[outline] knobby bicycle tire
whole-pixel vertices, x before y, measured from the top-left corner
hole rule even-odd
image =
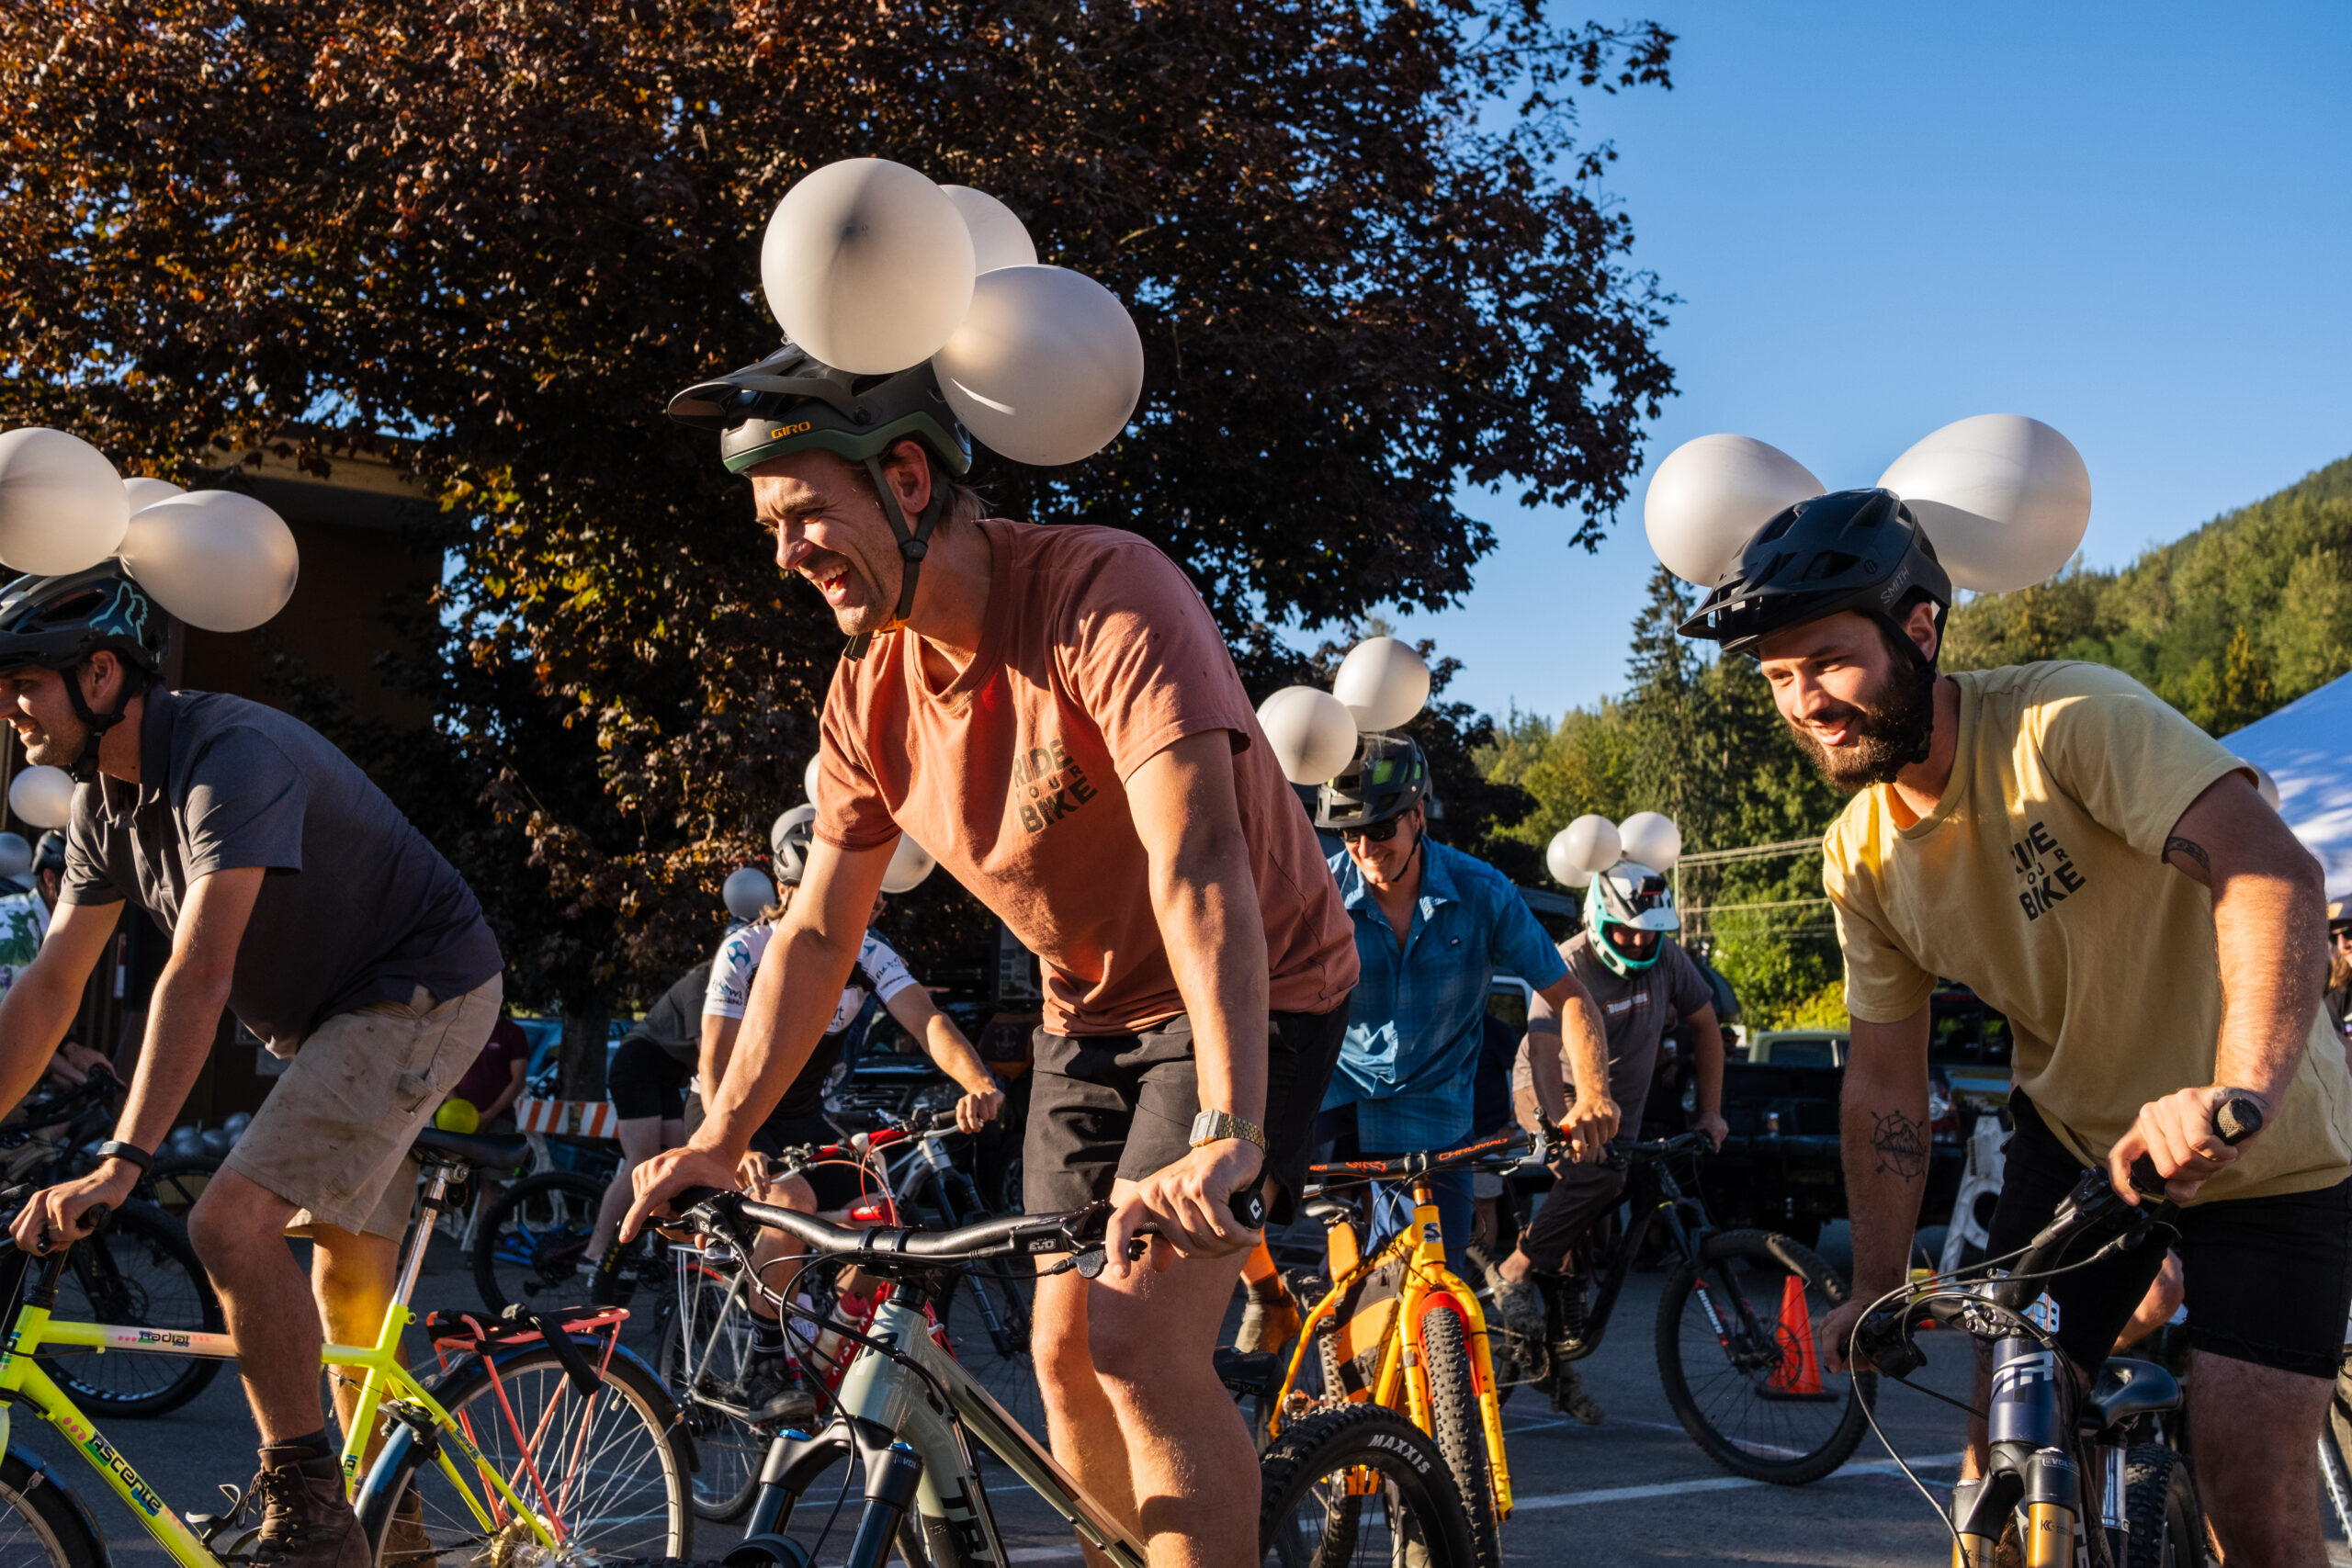
[[[1476,1394],[1468,1338],[1464,1321],[1452,1311],[1442,1307],[1426,1312],[1421,1320],[1422,1347],[1435,1438],[1461,1492],[1471,1537],[1470,1568],[1500,1568],[1499,1519],[1495,1476]]]
[[[75,1242],[60,1280],[56,1317],[164,1332],[226,1332],[222,1307],[179,1222],[153,1204],[136,1200],[122,1204],[101,1233]],[[39,1359],[77,1403],[116,1417],[152,1417],[184,1406],[210,1384],[225,1363],[219,1359],[144,1354],[104,1354],[45,1349]]]
[[[0,1462],[0,1562],[19,1565],[45,1562],[52,1568],[96,1568],[107,1560],[91,1522],[79,1505],[43,1470],[11,1450]]]
[[[2156,1442],[2132,1446],[2125,1457],[2125,1511],[2129,1528],[2128,1568],[2202,1568],[2206,1561],[2204,1519],[2188,1463],[2182,1455]]]
[[[1774,1379],[1797,1382],[1803,1349],[1781,1325],[1784,1280],[1799,1279],[1812,1334],[1822,1310],[1847,1300],[1846,1282],[1810,1250],[1783,1235],[1735,1230],[1707,1236],[1700,1260],[1679,1264],[1661,1297],[1657,1327],[1657,1354],[1665,1393],[1682,1427],[1712,1460],[1736,1475],[1779,1484],[1805,1484],[1832,1473],[1851,1456],[1865,1432],[1876,1375],[1860,1371],[1839,1380],[1819,1366],[1817,1339],[1811,1353],[1823,1395],[1777,1393]],[[1746,1299],[1754,1322],[1770,1334],[1765,1343],[1724,1344],[1697,1295],[1703,1277],[1712,1291],[1734,1291]],[[1727,1327],[1736,1319],[1717,1305]]]
[[[541,1344],[486,1362],[469,1358],[435,1388],[435,1396],[521,1500],[543,1512],[551,1499],[570,1533],[557,1562],[690,1558],[692,1542],[691,1456],[676,1408],[655,1375],[626,1351],[616,1351],[591,1401],[582,1398],[552,1348]],[[378,1568],[420,1568],[386,1539],[402,1497],[415,1492],[434,1554],[441,1562],[549,1561],[524,1549],[536,1543],[514,1521],[489,1540],[436,1463],[425,1458],[413,1430],[400,1426],[381,1452],[363,1491],[361,1523]],[[495,1495],[460,1461],[458,1471],[496,1511]],[[604,1347],[583,1338],[579,1348],[594,1366]]]
[[[1261,1459],[1261,1564],[1289,1568],[1340,1568],[1406,1562],[1417,1551],[1439,1566],[1472,1562],[1470,1522],[1451,1470],[1430,1438],[1393,1411],[1367,1404],[1317,1411],[1283,1431]]]

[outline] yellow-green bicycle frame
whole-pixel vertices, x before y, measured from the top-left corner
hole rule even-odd
[[[1464,1324],[1498,1519],[1507,1521],[1512,1509],[1512,1495],[1486,1321],[1476,1293],[1447,1267],[1438,1207],[1426,1176],[1412,1179],[1413,1222],[1368,1258],[1360,1256],[1352,1227],[1343,1220],[1330,1224],[1326,1234],[1331,1288],[1306,1313],[1270,1417],[1270,1435],[1279,1431],[1309,1357],[1317,1354],[1323,1325],[1334,1320],[1350,1288],[1373,1270],[1401,1259],[1405,1272],[1395,1312],[1387,1326],[1374,1375],[1363,1392],[1325,1391],[1328,1397],[1364,1401],[1404,1413],[1419,1429],[1435,1435],[1421,1322],[1429,1310],[1456,1310]]]
[[[97,1353],[164,1354],[234,1359],[235,1347],[228,1335],[58,1321],[37,1299],[43,1292],[28,1289],[0,1354],[0,1452],[7,1447],[11,1414],[23,1405],[62,1435],[182,1568],[219,1568],[219,1560],[34,1359],[45,1348],[68,1348]],[[486,1537],[518,1520],[541,1548],[552,1551],[560,1545],[543,1514],[526,1506],[474,1445],[468,1432],[409,1372],[398,1358],[401,1333],[416,1317],[408,1306],[430,1237],[436,1190],[427,1194],[427,1207],[374,1347],[327,1344],[321,1354],[323,1366],[363,1370],[365,1375],[340,1459],[347,1495],[357,1492],[369,1435],[387,1396],[419,1412],[437,1428],[436,1462]],[[465,1481],[459,1461],[467,1461],[492,1492],[488,1501]]]

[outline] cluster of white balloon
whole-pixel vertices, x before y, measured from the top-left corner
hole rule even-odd
[[[189,491],[152,477],[123,479],[105,456],[79,437],[53,429],[27,426],[0,434],[0,563],[21,573],[57,577],[85,570],[113,558],[175,618],[205,630],[236,633],[258,626],[282,609],[295,588],[300,560],[291,531],[271,508],[249,496],[226,491]],[[34,766],[17,773],[8,789],[10,810],[35,828],[63,828],[70,815],[73,781],[59,768]]]
[[[2088,474],[2077,449],[2052,426],[2020,415],[1989,414],[1962,420],[1939,429],[1902,454],[1876,482],[1905,502],[1957,587],[1982,592],[2006,592],[2041,582],[2062,569],[2081,543],[2093,499]],[[1659,467],[1645,499],[1645,529],[1659,559],[1679,577],[1702,588],[1713,588],[1752,536],[1781,510],[1826,492],[1828,487],[1788,455],[1760,441],[1733,434],[1709,434],[1680,445]]]
[[[1035,246],[1018,218],[999,200],[971,187],[937,185],[918,171],[886,159],[862,158],[825,164],[796,183],[775,209],[764,236],[760,267],[767,301],[789,339],[825,365],[857,374],[894,374],[929,359],[953,412],[978,441],[1011,459],[1038,467],[1074,463],[1102,448],[1123,430],[1140,396],[1145,362],[1139,335],[1124,305],[1101,284],[1071,269],[1038,265]]]
[[[1295,784],[1319,784],[1340,774],[1355,757],[1362,735],[1388,733],[1408,722],[1425,706],[1431,686],[1431,671],[1418,651],[1397,638],[1378,636],[1360,643],[1346,655],[1335,675],[1331,692],[1302,685],[1278,689],[1261,705],[1257,716],[1286,778]]]
[[[1613,824],[1601,816],[1589,814],[1576,818],[1553,838],[1546,849],[1546,869],[1564,886],[1585,888],[1594,877],[1622,862],[1632,862],[1663,874],[1679,859],[1682,847],[1679,827],[1659,812],[1645,811],[1631,815],[1621,824]]]
[[[741,919],[752,919],[775,901],[776,888],[767,873],[755,866],[744,866],[731,873],[722,886],[722,897],[729,911]],[[927,879],[937,867],[937,860],[910,836],[902,833],[884,874],[883,892],[893,896],[909,892]],[[810,801],[781,813],[771,827],[771,851],[779,852],[789,829],[815,819],[820,764],[812,758],[803,781]]]

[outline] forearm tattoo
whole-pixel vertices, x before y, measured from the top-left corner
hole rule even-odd
[[[2166,839],[2163,858],[2168,859],[2177,854],[2194,861],[2210,878],[2211,872],[2210,859],[2205,850],[2194,841],[2182,837],[2175,836]]]
[[[1877,1171],[1908,1181],[1919,1179],[1925,1172],[1928,1154],[1927,1122],[1908,1118],[1896,1111],[1872,1116],[1875,1122],[1871,1143],[1877,1156]]]

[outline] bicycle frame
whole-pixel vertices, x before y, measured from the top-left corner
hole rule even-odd
[[[1558,1352],[1564,1360],[1584,1359],[1598,1351],[1617,1302],[1649,1229],[1663,1214],[1676,1247],[1687,1260],[1696,1262],[1713,1226],[1700,1202],[1683,1192],[1661,1160],[1643,1160],[1657,1191],[1650,1195],[1636,1194],[1630,1220],[1617,1246],[1601,1261],[1600,1286],[1588,1314],[1586,1333],[1573,1348]],[[1641,1173],[1630,1172],[1627,1190],[1633,1191],[1632,1177]]]
[[[1452,1311],[1464,1324],[1498,1517],[1507,1521],[1512,1510],[1512,1495],[1486,1320],[1476,1293],[1448,1268],[1435,1195],[1426,1176],[1412,1178],[1413,1221],[1366,1258],[1359,1254],[1351,1224],[1343,1218],[1329,1221],[1326,1235],[1332,1286],[1305,1314],[1269,1420],[1269,1436],[1280,1435],[1283,1399],[1297,1384],[1309,1353],[1318,1345],[1320,1333],[1336,1332],[1339,1308],[1349,1289],[1376,1269],[1401,1260],[1405,1269],[1395,1317],[1387,1328],[1375,1373],[1366,1388],[1344,1395],[1351,1403],[1368,1402],[1390,1409],[1401,1409],[1421,1431],[1434,1433],[1434,1414],[1429,1389],[1423,1321],[1431,1311]],[[1338,1397],[1340,1391],[1326,1390],[1327,1397]]]
[[[53,1273],[60,1253],[41,1285],[28,1292],[0,1352],[0,1451],[6,1450],[12,1411],[21,1404],[62,1435],[172,1557],[187,1568],[219,1568],[216,1556],[34,1359],[47,1347],[67,1347],[94,1351],[235,1359],[236,1348],[229,1335],[60,1321],[53,1318]],[[360,1470],[379,1410],[387,1399],[412,1408],[435,1428],[437,1465],[486,1534],[499,1529],[502,1517],[523,1520],[540,1547],[552,1551],[560,1544],[545,1517],[526,1505],[478,1450],[469,1433],[400,1362],[401,1334],[415,1318],[408,1304],[448,1183],[447,1170],[435,1167],[427,1190],[424,1213],[374,1347],[327,1344],[322,1350],[322,1366],[361,1368],[365,1374],[340,1461],[347,1494],[362,1491]],[[462,1476],[462,1458],[495,1494],[486,1504]]]
[[[1009,1563],[967,1438],[975,1437],[1083,1539],[1121,1568],[1144,1568],[1143,1544],[1123,1528],[933,1338],[924,1311],[929,1292],[903,1284],[876,1311],[867,1336],[920,1365],[929,1381],[892,1358],[865,1348],[853,1359],[839,1386],[834,1416],[813,1436],[782,1434],[769,1447],[740,1553],[757,1549],[789,1568],[801,1568],[810,1561],[803,1548],[782,1535],[800,1497],[829,1470],[854,1451],[865,1465],[865,1507],[845,1561],[853,1568],[881,1568],[909,1507],[916,1511],[933,1562],[943,1568],[993,1568]]]

